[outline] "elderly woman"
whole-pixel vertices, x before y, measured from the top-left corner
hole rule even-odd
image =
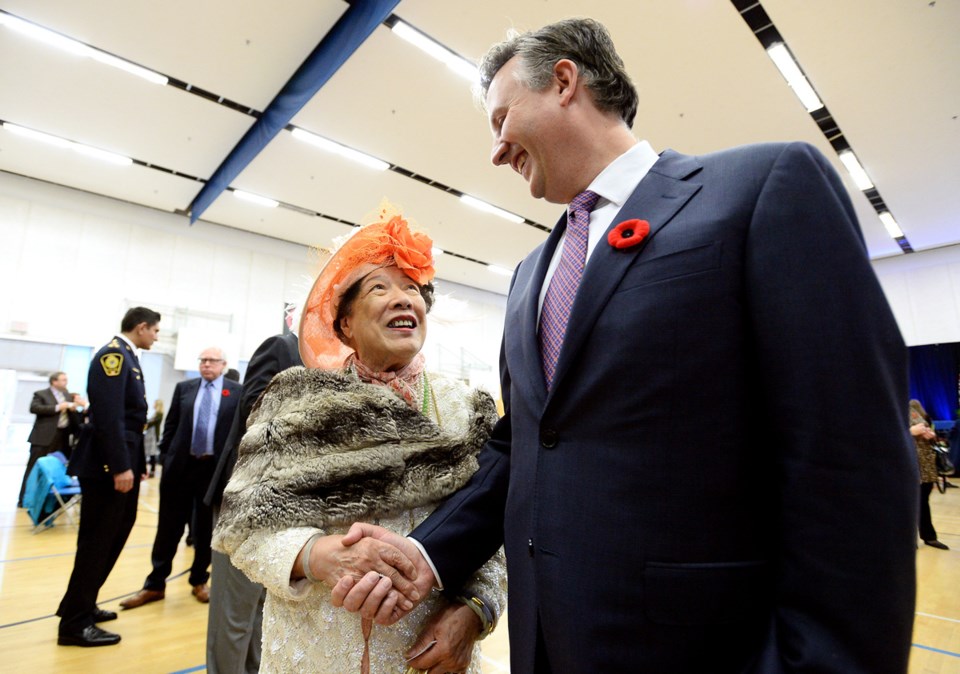
[[[392,598],[388,606],[411,607],[397,589],[412,592],[413,565],[391,547],[371,539],[348,547],[339,543],[352,521],[371,520],[402,534],[410,530],[477,471],[476,457],[497,417],[491,396],[426,370],[421,350],[426,333],[426,315],[433,302],[431,240],[423,233],[412,233],[404,219],[382,215],[382,221],[363,228],[341,245],[320,274],[305,305],[300,326],[300,349],[306,368],[294,368],[275,376],[251,413],[235,471],[227,487],[214,542],[246,574],[269,590],[264,609],[261,672],[361,672],[398,674],[413,668],[433,673],[480,672],[476,641],[492,629],[505,601],[505,569],[501,550],[467,586],[449,596],[435,592],[398,622],[387,627],[330,605],[330,588],[345,575],[362,576],[359,557],[382,560],[378,570],[393,576],[381,578],[379,588]],[[407,573],[407,579],[394,572],[394,566]]]

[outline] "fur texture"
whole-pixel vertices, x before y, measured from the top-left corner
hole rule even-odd
[[[497,419],[495,404],[486,392],[465,390],[472,415],[468,429],[461,438],[450,435],[383,387],[362,383],[354,374],[297,367],[282,372],[273,379],[250,414],[248,429],[240,445],[236,468],[225,491],[215,538],[219,548],[231,549],[253,531],[264,529],[277,530],[300,526],[327,528],[434,503],[460,488],[477,469],[477,456]]]

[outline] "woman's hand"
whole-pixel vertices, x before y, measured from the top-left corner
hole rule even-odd
[[[373,538],[365,538],[349,547],[342,545],[343,536],[329,535],[318,539],[311,550],[308,562],[313,576],[333,588],[344,576],[360,580],[367,574],[380,576],[371,595],[379,608],[386,615],[397,609],[407,612],[421,597],[413,582],[417,576],[416,567],[405,555],[392,545]],[[295,580],[306,576],[301,564],[302,549],[294,565],[291,575]]]
[[[473,647],[482,630],[481,619],[468,607],[458,603],[453,603],[445,606],[430,618],[424,627],[413,646],[409,649],[405,656],[413,668],[431,674],[460,673],[465,672],[471,661]]]

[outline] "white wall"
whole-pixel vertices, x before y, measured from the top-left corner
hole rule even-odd
[[[873,265],[908,346],[960,342],[960,246],[952,246],[876,260]]]

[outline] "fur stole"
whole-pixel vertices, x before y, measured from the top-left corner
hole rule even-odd
[[[252,532],[264,529],[275,531],[298,526],[325,528],[350,524],[436,502],[462,487],[479,466],[476,458],[497,419],[495,404],[486,392],[448,385],[441,388],[466,397],[470,418],[463,436],[453,436],[407,405],[387,388],[361,382],[354,374],[296,367],[283,371],[273,379],[253,409],[239,449],[236,466],[225,492],[214,541],[220,549],[233,550]],[[434,384],[435,395],[443,395]]]

